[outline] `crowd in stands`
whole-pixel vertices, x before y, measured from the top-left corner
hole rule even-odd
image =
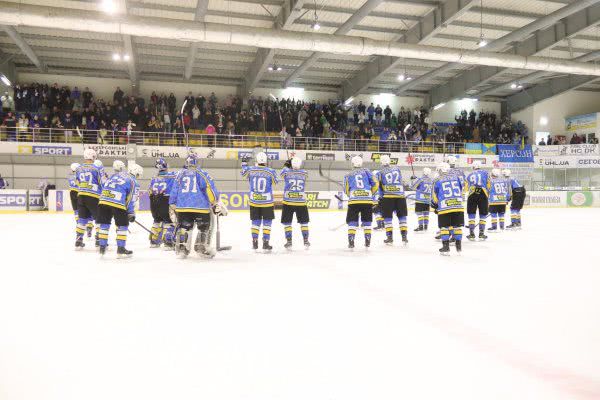
[[[593,137],[588,140],[585,135],[579,135],[576,133],[574,133],[568,143],[565,136],[556,136],[553,138],[550,134],[546,139],[542,138],[538,143],[538,145],[555,145],[576,144],[587,144],[585,143],[594,144],[598,144],[598,138]]]
[[[231,95],[219,100],[214,92],[206,96],[190,92],[182,100],[171,94],[152,92],[149,99],[127,94],[118,86],[111,99],[98,98],[86,87],[82,90],[76,87],[32,83],[14,85],[11,105],[4,97],[0,119],[0,130],[4,130],[9,141],[35,134],[35,140],[51,141],[50,132],[60,132],[69,138],[79,129],[86,143],[120,143],[129,138],[132,132],[141,131],[163,137],[173,134],[182,144],[184,128],[211,133],[227,138],[259,132],[279,132],[283,146],[301,143],[304,148],[324,147],[322,143],[342,142],[348,139],[378,139],[392,151],[409,142],[462,142],[519,143],[528,137],[527,128],[519,121],[514,123],[508,118],[501,119],[492,113],[463,110],[456,118],[455,126],[442,127],[432,123],[427,109],[419,107],[413,109],[402,107],[395,111],[388,105],[355,103],[351,104],[310,102],[295,99],[251,97],[244,107],[239,97]]]
[[[449,142],[466,142],[485,143],[508,144],[515,144],[528,143],[529,135],[527,128],[521,121],[513,122],[509,117],[499,118],[495,113],[480,111],[478,115],[473,109],[467,113],[467,110],[462,110],[460,114],[455,117],[456,125],[448,129],[448,133],[446,139]]]

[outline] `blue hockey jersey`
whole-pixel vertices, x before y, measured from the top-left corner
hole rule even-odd
[[[77,179],[75,173],[71,173],[73,174],[69,174],[68,176],[69,190],[77,192],[78,190],[78,186]]]
[[[511,178],[506,179],[509,181],[510,188],[514,190],[514,189],[523,187],[516,179],[511,177]]]
[[[91,163],[84,163],[75,171],[75,175],[79,195],[81,195],[99,198],[102,191],[102,184],[104,173],[103,167],[99,167]]]
[[[433,184],[431,202],[431,206],[438,211],[438,214],[443,214],[453,212],[464,212],[463,199],[463,182],[460,177],[450,173],[448,173],[439,177]]]
[[[139,192],[139,185],[134,177],[128,173],[123,171],[113,174],[104,184],[100,198],[99,205],[107,205],[125,210],[130,214],[134,213],[135,207]]]
[[[489,196],[490,192],[490,179],[488,171],[482,170],[475,170],[468,175],[466,179],[467,189],[470,194],[474,193],[477,189],[482,189],[486,196]]]
[[[211,205],[219,200],[219,194],[211,177],[207,172],[200,169],[192,168],[180,170],[174,181],[169,196],[169,204],[174,204],[177,212],[209,213]]]
[[[280,176],[284,182],[283,204],[292,205],[306,205],[306,199],[305,188],[308,175],[306,171],[302,169],[296,170],[288,168],[285,168],[281,171]]]
[[[349,197],[348,205],[357,204],[373,204],[373,196],[379,190],[378,183],[374,178],[372,173],[368,169],[360,168],[361,169],[356,169],[348,173],[344,178],[343,186],[345,194]]]
[[[466,180],[464,171],[458,168],[451,168],[448,174],[456,177],[459,178],[463,187],[463,189],[467,189],[466,188],[465,180]]]
[[[278,180],[274,169],[264,166],[242,166],[241,176],[249,180],[250,186],[249,202],[251,206],[258,207],[269,207],[274,205],[273,186],[278,183]]]
[[[397,166],[388,166],[377,172],[375,177],[378,184],[380,197],[387,198],[405,198],[404,188],[402,182],[402,178],[401,169]]]
[[[431,178],[427,176],[423,176],[423,177],[416,179],[411,186],[411,190],[415,190],[415,202],[429,204],[431,200],[431,194],[432,190],[433,182]]]
[[[149,189],[149,195],[158,195],[169,196],[173,186],[177,173],[178,172],[172,171],[159,171],[158,175],[152,178],[150,182]]]
[[[507,179],[499,177],[500,178],[491,178],[491,187],[489,199],[489,205],[503,205],[510,201],[511,195],[511,187]]]

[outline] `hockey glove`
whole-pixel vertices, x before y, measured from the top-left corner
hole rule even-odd
[[[291,159],[289,159],[284,163],[284,167],[290,168],[292,167],[291,163]]]
[[[247,166],[249,161],[250,161],[250,158],[248,157],[242,157],[241,161],[241,165],[243,166]]]
[[[217,202],[212,206],[214,214],[218,216],[225,216],[228,214],[228,210],[225,205],[221,202]]]
[[[413,175],[413,176],[410,177],[411,180],[416,180],[417,178],[417,177]]]
[[[128,214],[128,218],[129,222],[133,223],[134,221],[135,223],[135,214],[131,213],[133,214]]]

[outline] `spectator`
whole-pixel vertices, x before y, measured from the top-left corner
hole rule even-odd
[[[0,175],[0,190],[5,189],[7,189],[9,186],[9,184],[7,180]]]
[[[542,139],[541,137],[540,143],[539,141],[538,145],[542,146],[546,145],[546,144],[543,137]]]
[[[373,105],[373,103],[371,103],[367,110],[369,124],[372,124],[374,120],[375,108]]]

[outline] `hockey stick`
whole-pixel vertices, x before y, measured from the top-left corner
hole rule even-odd
[[[152,234],[151,230],[150,230],[144,226],[144,225],[139,222],[140,221],[135,220],[134,222],[146,231],[151,234]]]
[[[408,130],[411,126],[411,124],[407,124],[403,132],[404,133],[405,145],[406,145],[409,158],[409,160],[411,160],[410,164],[412,172],[412,176],[415,176],[414,166],[413,165],[414,161],[411,154],[409,146],[408,147],[407,135],[406,135]]]
[[[187,133],[185,129],[184,116],[184,110],[188,100],[186,99],[183,104],[181,108],[180,115],[182,125],[182,129],[185,137],[185,142],[188,155],[190,154],[189,139],[188,133]]]
[[[328,181],[336,184],[343,188],[343,185],[339,182],[324,174],[323,170],[322,172],[322,167],[320,163],[319,165],[319,172],[320,176],[324,178]]]
[[[80,130],[78,125],[77,127],[76,125],[76,129],[77,133],[81,140],[82,148],[83,146],[83,150],[85,153],[85,145],[83,135]]]
[[[216,219],[217,221],[216,244],[217,251],[228,251],[232,249],[232,246],[221,246],[220,243],[220,222],[219,224],[220,217],[218,214]]]

